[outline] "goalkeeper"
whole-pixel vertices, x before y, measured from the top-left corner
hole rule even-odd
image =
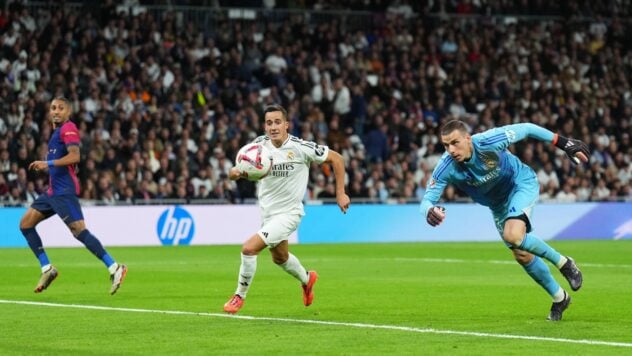
[[[507,150],[508,146],[528,137],[553,144],[565,152],[574,163],[588,162],[590,153],[586,144],[580,141],[560,136],[542,127],[528,123],[509,125],[493,129],[471,136],[464,121],[452,120],[441,127],[441,140],[446,150],[435,168],[426,188],[426,192],[420,206],[421,212],[431,226],[437,226],[447,217],[444,208],[436,205],[445,187],[451,183],[466,193],[476,202],[490,208],[497,230],[506,244],[512,251],[515,259],[533,280],[546,290],[553,300],[548,319],[558,321],[571,302],[570,296],[554,279],[544,259],[556,266],[569,283],[572,290],[576,291],[582,286],[582,275],[573,259],[562,255],[533,233],[530,217],[539,195],[539,185],[535,172]]]

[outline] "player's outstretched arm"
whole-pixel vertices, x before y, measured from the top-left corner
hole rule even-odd
[[[345,192],[344,182],[345,170],[344,159],[340,154],[333,150],[329,150],[328,156],[325,162],[332,164],[334,172],[336,188],[336,200],[338,205],[343,213],[347,213],[346,212],[350,204],[350,200],[349,196]]]
[[[590,153],[589,148],[585,143],[581,141],[576,139],[568,138],[561,136],[555,133],[552,142],[555,146],[565,151],[567,155],[574,163],[578,164],[581,162],[588,162],[590,157]]]
[[[565,151],[570,160],[578,165],[581,162],[588,162],[590,157],[590,152],[588,146],[582,141],[571,138],[564,137],[554,133],[547,129],[538,125],[530,123],[522,123],[505,126],[499,129],[506,131],[507,141],[497,140],[493,135],[489,138],[496,144],[500,143],[504,145],[502,149],[506,148],[507,145],[512,144],[525,138],[530,137],[541,141],[553,143],[557,147]]]

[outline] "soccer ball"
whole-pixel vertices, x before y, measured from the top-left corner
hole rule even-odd
[[[239,151],[236,158],[236,167],[246,175],[246,179],[253,181],[256,181],[266,176],[269,172],[272,166],[272,156],[269,150],[260,143],[251,143],[242,147]]]

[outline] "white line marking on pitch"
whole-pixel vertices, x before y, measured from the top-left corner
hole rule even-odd
[[[632,343],[622,342],[614,342],[594,340],[557,338],[533,336],[489,333],[464,331],[444,330],[428,328],[421,328],[391,325],[340,322],[315,320],[248,316],[198,312],[161,310],[99,306],[72,304],[65,304],[41,302],[10,300],[6,300],[0,299],[0,304],[14,304],[81,309],[116,311],[142,313],[149,313],[173,315],[181,315],[202,316],[226,318],[260,321],[287,322],[292,323],[325,325],[372,329],[392,330],[419,333],[456,335],[508,339],[529,340],[553,342],[573,344],[580,344],[610,346],[632,348]]]

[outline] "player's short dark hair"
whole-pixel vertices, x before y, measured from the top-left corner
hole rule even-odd
[[[52,103],[52,102],[57,100],[58,101],[63,101],[64,103],[71,111],[72,113],[72,106],[71,101],[67,98],[63,96],[56,96],[58,97],[54,97],[51,101],[51,105]]]
[[[270,112],[281,112],[283,117],[285,121],[288,121],[288,116],[287,112],[285,108],[278,104],[273,104],[266,106],[264,109],[264,115]]]
[[[442,136],[447,135],[448,135],[454,131],[457,130],[465,134],[469,133],[469,130],[467,124],[462,121],[458,120],[450,120],[441,127],[440,133]]]
[[[51,103],[56,100],[65,102],[66,104],[70,106],[71,105],[71,101],[67,98],[63,96],[57,96],[51,100]]]

